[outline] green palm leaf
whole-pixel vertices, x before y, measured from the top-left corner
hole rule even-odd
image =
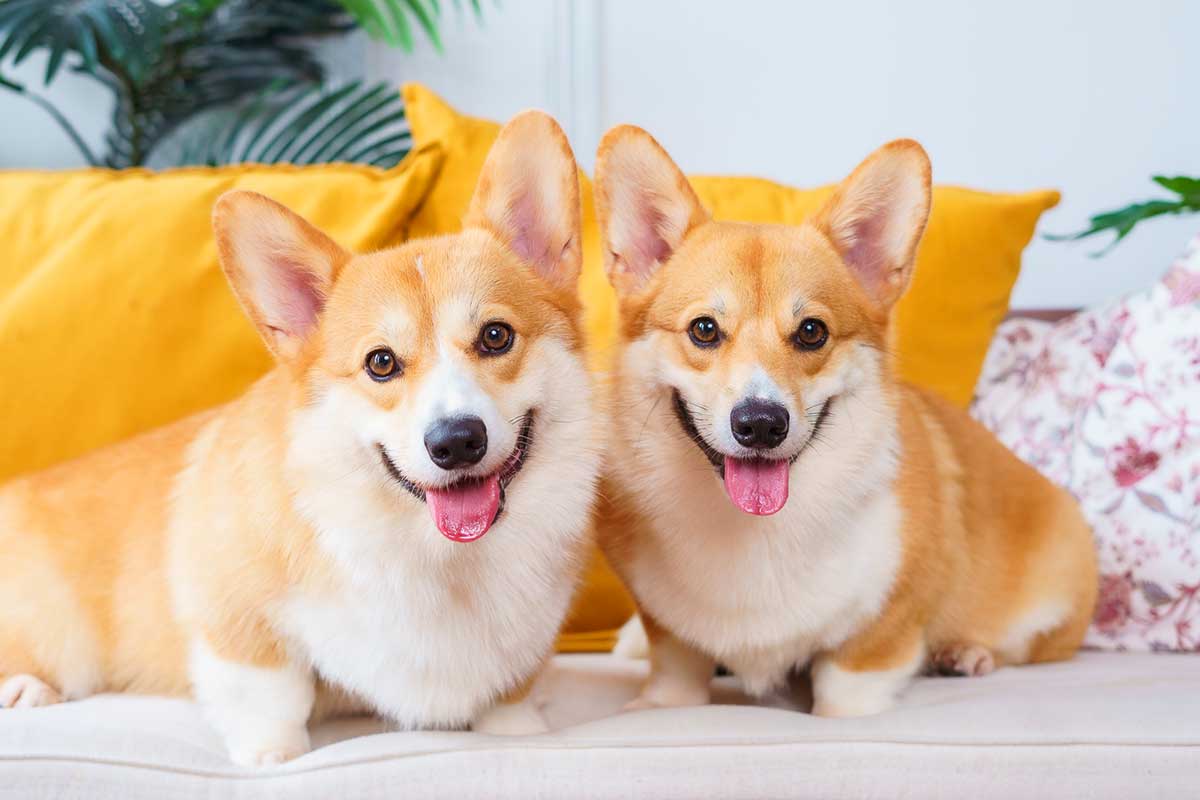
[[[436,0],[341,0],[344,6],[370,36],[410,51],[414,44],[410,16],[430,40],[437,50],[443,50],[437,23],[439,12]]]
[[[75,52],[89,69],[98,68],[101,51],[125,64],[130,73],[142,74],[158,47],[171,16],[170,9],[149,0],[5,0],[0,6],[0,33],[5,36],[0,48],[0,60],[13,52],[13,63],[19,63],[36,50],[48,50],[48,60],[44,81],[49,84],[57,75],[67,55]]]
[[[306,45],[305,37],[341,34],[360,26],[370,35],[406,49],[413,48],[417,29],[441,50],[439,0],[0,0],[0,62],[19,63],[37,51],[47,53],[44,83],[51,83],[65,67],[92,77],[114,95],[114,109],[102,156],[94,156],[64,113],[20,83],[0,76],[0,89],[21,92],[51,114],[89,161],[119,168],[148,162],[167,163],[164,146],[194,119],[225,108],[216,115],[239,121],[228,146],[254,149],[234,151],[207,141],[203,160],[224,163],[230,160],[323,160],[357,158],[368,163],[390,163],[402,156],[410,144],[394,127],[404,121],[396,92],[361,86],[321,89],[325,68]],[[267,112],[289,121],[282,127],[263,126]],[[279,106],[287,86],[298,106]],[[468,0],[478,17],[481,0]]]
[[[1155,176],[1151,179],[1160,186],[1177,195],[1178,199],[1158,199],[1136,203],[1111,211],[1099,213],[1091,217],[1087,228],[1076,233],[1063,235],[1045,234],[1044,238],[1053,241],[1075,241],[1111,231],[1114,237],[1106,247],[1091,255],[1098,256],[1105,254],[1132,232],[1135,227],[1145,221],[1158,216],[1200,213],[1200,179],[1182,176]]]
[[[214,165],[249,162],[306,164],[348,161],[389,168],[399,162],[412,146],[400,95],[388,85],[355,82],[337,86],[288,86],[270,90],[239,107],[208,116],[189,128],[175,162]]]

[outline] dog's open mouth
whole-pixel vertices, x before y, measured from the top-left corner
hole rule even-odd
[[[726,492],[732,502],[744,512],[759,516],[771,515],[782,509],[788,499],[790,468],[817,435],[828,415],[833,398],[825,401],[817,415],[805,444],[791,458],[739,458],[722,454],[701,435],[679,390],[673,390],[673,405],[676,416],[684,431],[711,463],[723,481]]]
[[[513,451],[497,471],[490,475],[481,477],[469,476],[442,487],[422,487],[403,474],[397,467],[382,444],[377,444],[383,464],[392,478],[413,495],[428,505],[435,524],[441,533],[454,542],[469,542],[481,538],[492,526],[504,509],[507,486],[524,465],[532,442],[533,426],[533,410],[525,414]]]

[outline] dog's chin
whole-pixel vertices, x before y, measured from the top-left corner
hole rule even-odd
[[[400,470],[382,442],[375,444],[383,467],[391,479],[409,494],[427,505],[437,528],[448,539],[458,542],[469,542],[480,538],[491,529],[506,507],[507,487],[526,464],[533,439],[533,410],[525,414],[513,450],[498,469],[487,475],[463,475],[444,485],[436,486],[418,483]]]
[[[805,440],[790,453],[742,456],[724,453],[709,442],[700,432],[680,392],[676,388],[673,392],[673,405],[676,417],[684,432],[711,464],[723,483],[726,493],[733,504],[744,512],[757,516],[768,516],[776,513],[784,507],[788,498],[791,467],[817,438],[827,418],[833,401],[832,397],[824,402],[813,423]]]

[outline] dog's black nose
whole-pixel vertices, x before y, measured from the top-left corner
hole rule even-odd
[[[777,403],[759,399],[749,399],[741,402],[732,409],[730,417],[731,428],[735,439],[743,446],[756,449],[768,449],[776,447],[786,439],[789,428],[789,413],[785,407]]]
[[[424,443],[432,461],[441,468],[447,470],[477,464],[487,452],[487,430],[483,420],[474,416],[459,416],[436,421],[428,430],[424,438]]]

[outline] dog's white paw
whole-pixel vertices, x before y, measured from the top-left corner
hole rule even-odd
[[[704,705],[710,702],[709,686],[686,685],[681,682],[672,682],[665,685],[661,683],[647,685],[639,696],[625,705],[622,710],[627,711],[661,708],[686,707]]]
[[[245,730],[231,738],[228,744],[231,759],[238,765],[250,767],[262,767],[279,765],[305,754],[311,749],[308,731],[305,727],[282,726],[274,730],[267,730],[256,724],[253,731]]]
[[[909,661],[891,669],[858,671],[841,667],[831,657],[820,657],[813,663],[812,674],[814,704],[812,711],[815,716],[839,718],[868,716],[881,713],[894,707],[898,696],[910,681],[923,662],[924,650],[920,649]]]
[[[516,736],[534,735],[548,732],[549,728],[543,716],[533,703],[526,701],[517,703],[497,705],[482,714],[471,727],[475,732],[493,735]]]
[[[17,674],[0,683],[0,707],[7,708],[31,708],[52,705],[62,702],[62,697],[56,690],[35,676],[28,674]]]
[[[896,704],[891,700],[876,699],[866,702],[859,702],[851,701],[839,703],[825,699],[819,699],[814,702],[812,710],[814,716],[829,718],[849,718],[871,716],[890,710]]]
[[[621,627],[618,633],[617,640],[612,650],[613,655],[621,658],[632,659],[645,659],[649,657],[650,644],[644,627],[639,615],[635,614]]]
[[[657,708],[663,707],[648,698],[640,695],[639,696],[625,704],[622,708],[623,711],[633,711]]]

